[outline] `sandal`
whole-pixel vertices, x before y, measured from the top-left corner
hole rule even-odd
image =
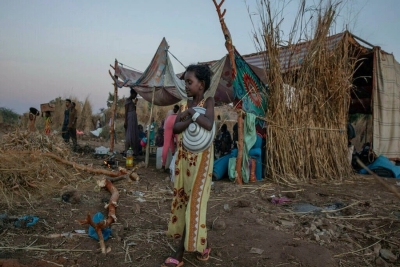
[[[184,265],[184,262],[183,261],[179,262],[179,261],[171,257],[168,257],[161,266],[162,267],[168,267],[167,264],[175,264],[175,267],[180,267]]]
[[[210,256],[211,248],[206,248],[200,255],[200,252],[198,256],[197,254],[197,259],[201,261],[208,261],[208,260]]]

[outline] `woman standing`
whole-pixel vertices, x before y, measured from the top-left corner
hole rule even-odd
[[[137,98],[137,92],[133,89],[131,88],[130,92],[130,96],[126,99],[125,104],[125,121],[124,125],[125,131],[125,151],[126,151],[130,148],[132,148],[134,155],[138,155],[138,147],[139,143],[138,132],[138,126],[136,108]]]

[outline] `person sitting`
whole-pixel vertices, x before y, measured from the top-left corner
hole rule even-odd
[[[233,134],[233,148],[236,149],[237,149],[238,135],[238,125],[236,122],[233,127],[233,131],[232,136]]]
[[[216,150],[219,152],[220,156],[221,157],[225,155],[230,153],[232,148],[232,139],[230,133],[227,129],[227,125],[225,124],[224,123],[221,127],[221,130],[215,141],[216,141]]]

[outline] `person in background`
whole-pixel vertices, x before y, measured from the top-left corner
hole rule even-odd
[[[173,109],[173,113],[167,116],[167,117],[164,124],[164,144],[162,152],[162,170],[165,171],[166,169],[165,165],[167,160],[168,152],[168,150],[171,150],[172,156],[175,152],[175,140],[177,139],[177,135],[173,134],[173,127],[175,123],[176,117],[179,110],[179,106],[175,105]]]
[[[163,147],[164,141],[164,129],[160,127],[159,127],[157,131],[157,134],[155,138],[155,145],[158,147]]]
[[[44,132],[47,136],[48,135],[51,133],[51,124],[52,122],[51,117],[51,113],[50,111],[46,111],[44,114],[44,121],[45,119],[44,124],[45,124],[44,127]]]
[[[233,127],[233,148],[235,149],[239,148],[237,147],[238,137],[238,125],[236,122]]]
[[[70,111],[71,101],[70,99],[66,99],[65,102],[65,108],[66,106],[64,113],[64,119],[62,127],[62,137],[66,143],[68,143],[70,138],[68,129],[69,119]]]
[[[36,130],[35,121],[36,123],[36,117],[40,115],[40,112],[35,108],[32,107],[28,110],[30,110],[29,115],[28,131],[33,132],[37,131]]]
[[[142,130],[144,130],[142,125],[138,125],[138,137],[139,135],[138,143],[139,141],[138,151],[139,155],[142,155],[143,153],[143,148],[144,148],[141,143],[144,143],[144,141],[142,142],[142,140],[146,139],[146,135],[144,131]]]
[[[227,125],[225,124],[224,123],[221,127],[221,129],[218,142],[219,144],[220,157],[230,153],[232,146],[232,139],[230,133],[227,129]]]
[[[125,104],[125,121],[124,125],[125,131],[125,152],[131,147],[134,155],[137,156],[139,152],[139,143],[140,141],[138,131],[138,125],[136,109],[137,97],[137,92],[131,88],[130,92],[130,96],[126,99]]]
[[[96,129],[101,128],[101,123],[99,118],[96,123]]]
[[[70,108],[69,118],[68,127],[69,136],[71,137],[73,144],[72,150],[75,152],[77,148],[77,137],[76,133],[77,117],[77,111],[75,107],[75,102],[72,102]]]
[[[216,131],[217,135],[219,134],[221,127],[221,122],[222,124],[220,115],[217,115],[216,127]]]
[[[147,130],[151,131],[150,132],[149,138],[150,140],[150,145],[154,145],[155,131],[156,125],[156,121],[155,123],[154,116],[151,120],[150,128],[149,125]]]

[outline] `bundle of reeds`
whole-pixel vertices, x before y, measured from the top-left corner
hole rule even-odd
[[[341,180],[352,175],[351,165],[347,157],[348,148],[346,127],[348,116],[351,83],[354,61],[349,55],[348,47],[344,39],[334,48],[328,47],[327,38],[331,33],[332,24],[340,7],[330,1],[327,7],[321,4],[314,8],[313,14],[309,14],[304,0],[300,2],[299,11],[287,41],[282,40],[280,27],[282,10],[274,13],[269,0],[263,0],[259,7],[262,26],[261,31],[255,42],[264,53],[269,90],[268,111],[266,116],[267,126],[267,137],[266,160],[268,176],[277,182],[294,183],[327,180]],[[293,53],[299,49],[299,41],[309,41],[302,45],[307,48],[303,58],[291,58],[288,62],[295,63],[296,67],[291,69],[282,65],[280,53],[283,44]]]

